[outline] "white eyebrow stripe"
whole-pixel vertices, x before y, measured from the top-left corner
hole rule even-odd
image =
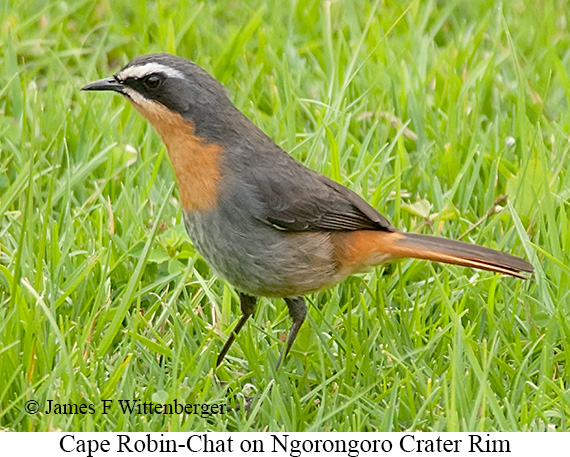
[[[183,73],[166,65],[150,62],[145,64],[128,67],[117,73],[116,78],[121,81],[123,81],[128,78],[135,78],[137,79],[142,78],[150,74],[159,72],[174,78],[184,78]]]

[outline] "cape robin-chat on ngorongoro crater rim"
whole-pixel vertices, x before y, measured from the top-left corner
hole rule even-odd
[[[181,57],[162,53],[136,57],[114,76],[85,85],[82,90],[117,92],[125,96],[156,130],[166,146],[176,175],[186,228],[196,248],[218,274],[238,289],[242,316],[219,355],[217,365],[221,363],[237,334],[255,310],[256,296],[285,298],[293,324],[277,365],[286,357],[306,316],[305,294],[331,286],[350,275],[398,258],[407,257],[461,265],[525,278],[522,272],[533,273],[533,266],[523,259],[484,247],[434,236],[401,232],[376,210],[354,192],[325,176],[307,168],[284,151],[237,109],[229,99],[223,86],[198,65]]]

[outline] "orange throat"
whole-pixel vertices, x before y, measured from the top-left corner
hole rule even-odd
[[[218,187],[221,178],[219,166],[222,147],[215,144],[208,144],[195,135],[193,122],[186,121],[178,114],[170,111],[160,103],[155,102],[129,99],[134,107],[150,122],[160,136],[168,151],[178,184],[181,203],[184,211],[206,211],[217,207]]]

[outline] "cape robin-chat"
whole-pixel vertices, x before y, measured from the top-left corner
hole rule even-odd
[[[87,84],[82,90],[113,91],[124,95],[158,132],[168,151],[177,179],[186,228],[196,248],[219,275],[238,289],[242,315],[216,360],[219,365],[242,327],[254,312],[257,296],[285,298],[293,323],[277,364],[287,355],[306,316],[305,294],[331,286],[350,275],[398,258],[409,257],[454,264],[497,272],[523,278],[524,273],[533,273],[533,266],[521,258],[480,246],[443,238],[399,231],[382,215],[354,192],[323,175],[309,169],[291,157],[238,110],[229,99],[223,86],[197,64],[180,57],[162,53],[136,57],[112,77]]]

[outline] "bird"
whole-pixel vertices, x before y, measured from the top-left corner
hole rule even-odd
[[[283,298],[288,308],[292,324],[276,365],[276,371],[288,354],[307,315],[305,295],[333,286],[347,277],[384,263],[407,257],[470,267],[528,279],[525,273],[533,273],[534,267],[524,259],[485,247],[442,237],[400,231],[384,216],[349,188],[305,166],[282,149],[231,102],[224,86],[199,65],[185,58],[166,53],[136,56],[111,77],[92,82],[81,88],[85,91],[110,91],[123,95],[154,128],[165,145],[176,177],[186,230],[196,249],[218,275],[237,289],[242,314],[218,355],[216,367],[220,365],[239,332],[254,313],[258,297]]]

